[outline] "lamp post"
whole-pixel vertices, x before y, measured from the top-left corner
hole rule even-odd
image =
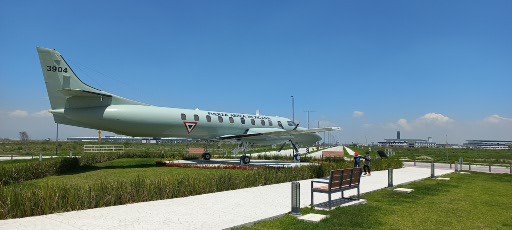
[[[292,121],[295,122],[294,119],[294,97],[292,94],[291,98],[292,102]]]
[[[307,112],[307,127],[309,130],[310,126],[310,113],[312,112],[316,112],[314,111],[308,110],[303,112]]]

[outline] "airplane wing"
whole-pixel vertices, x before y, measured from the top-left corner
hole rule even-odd
[[[245,134],[235,135],[227,135],[219,137],[220,140],[241,139],[245,139],[249,138],[260,137],[266,139],[289,137],[294,135],[315,133],[327,131],[339,131],[342,129],[339,127],[328,127],[324,128],[302,129],[287,130],[272,128],[255,128],[247,130]]]

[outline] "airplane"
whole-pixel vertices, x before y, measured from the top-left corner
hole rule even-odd
[[[81,81],[59,52],[54,49],[37,47],[37,49],[51,107],[50,111],[56,123],[93,129],[109,131],[118,134],[135,137],[178,137],[190,139],[203,140],[207,143],[216,141],[235,142],[239,146],[232,151],[236,155],[242,150],[243,154],[240,158],[241,164],[250,164],[250,157],[246,153],[251,146],[272,145],[281,145],[279,151],[287,144],[292,144],[294,161],[300,161],[299,145],[311,146],[322,139],[317,132],[340,130],[340,127],[333,127],[310,129],[300,127],[291,120],[287,118],[276,116],[268,116],[237,113],[219,112],[176,108],[158,107],[117,96],[108,92],[97,89]],[[211,160],[211,154],[206,151],[201,157],[205,160]]]

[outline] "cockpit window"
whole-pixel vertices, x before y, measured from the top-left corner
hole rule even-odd
[[[281,129],[285,129],[284,128],[281,121],[278,121],[278,125]]]
[[[181,115],[181,119],[184,120],[186,120],[186,116],[183,112]]]
[[[286,122],[288,123],[288,126],[296,126],[296,124],[294,122],[290,121]]]

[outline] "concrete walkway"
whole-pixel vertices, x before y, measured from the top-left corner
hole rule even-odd
[[[470,171],[487,173],[506,174],[512,174],[511,171],[510,167],[500,166],[491,166],[491,171],[489,171],[489,166],[487,165],[478,165],[472,164],[470,167],[468,163],[464,163],[462,169],[464,171]],[[435,163],[435,168],[438,169],[455,169],[455,164],[449,165],[451,164],[443,163]],[[417,167],[425,168],[429,168],[431,167],[430,163],[418,162],[417,161],[416,166]],[[404,166],[407,167],[412,167],[414,166],[414,162],[404,162]]]
[[[235,190],[188,197],[148,202],[100,208],[70,212],[40,216],[6,220],[0,221],[0,229],[223,229],[241,225],[285,214],[290,211],[291,195],[291,182],[279,184]],[[430,168],[407,167],[394,170],[394,181],[395,185],[419,180],[430,176]],[[361,178],[361,192],[365,193],[387,187],[387,171],[377,171],[370,176]],[[310,202],[310,180],[302,180],[301,185],[301,207],[307,207]],[[315,193],[315,203],[327,201],[327,195]],[[440,170],[436,170],[436,176],[452,172],[452,170]],[[344,193],[349,196],[356,194],[355,189]],[[334,194],[333,199],[340,198]]]

